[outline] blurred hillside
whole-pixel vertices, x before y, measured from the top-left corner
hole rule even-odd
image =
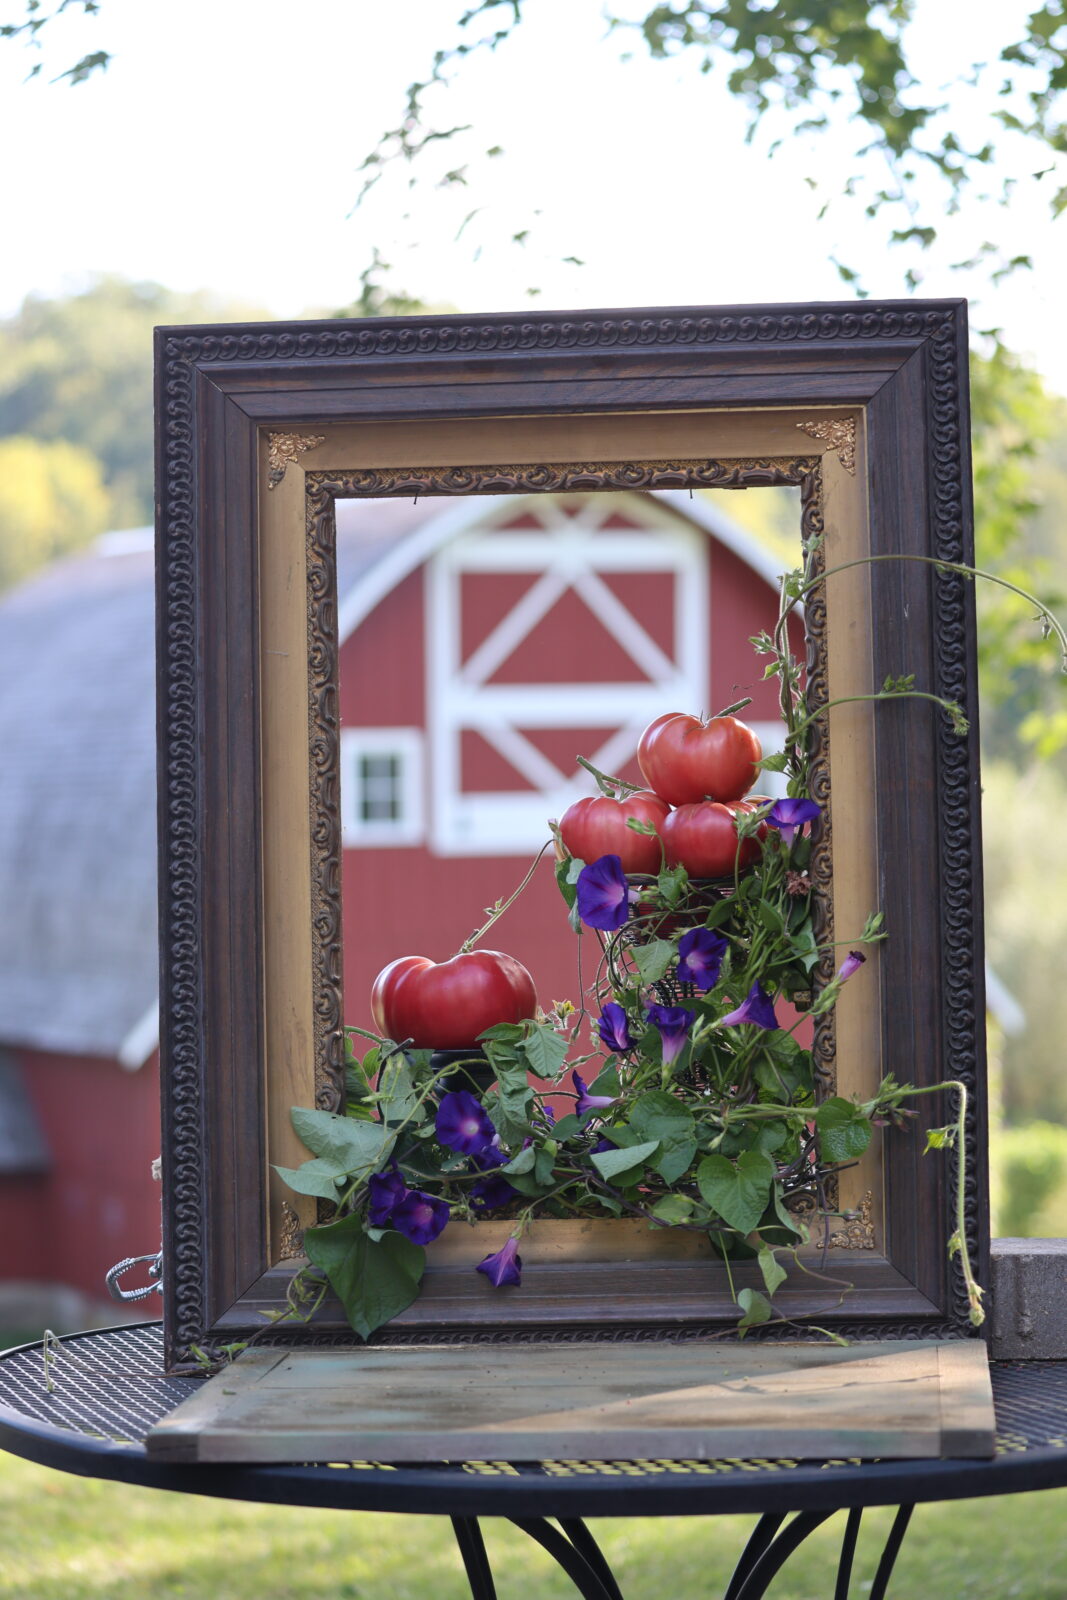
[[[180,295],[153,283],[134,283],[115,276],[100,277],[85,292],[58,299],[29,296],[15,316],[0,324],[0,440],[9,452],[18,440],[18,469],[27,486],[21,502],[17,486],[8,486],[8,498],[0,502],[0,574],[25,565],[8,550],[24,527],[39,526],[47,497],[53,497],[52,537],[59,549],[40,540],[38,565],[102,531],[150,524],[153,512],[152,330],[157,324],[264,320],[270,313],[204,293]],[[72,523],[67,507],[76,495],[92,483],[83,516]]]
[[[1067,692],[1054,647],[1042,640],[1028,605],[992,586],[979,584],[988,954],[998,975],[1026,1016],[1025,1030],[996,1042],[1004,1127],[994,1138],[1004,1229],[1067,1234],[1067,1075],[1062,1070],[1067,1014],[1062,952],[1067,938],[1067,846],[1060,820],[1067,802]],[[109,529],[139,526],[153,520],[152,329],[155,324],[264,319],[267,313],[206,294],[180,295],[159,286],[105,277],[65,299],[28,298],[16,315],[0,324],[0,590]],[[1034,591],[1064,614],[1067,584],[1067,402],[1046,393],[1039,379],[999,346],[972,361],[977,563]],[[731,494],[729,512],[768,544],[785,566],[793,564],[799,517],[793,490]],[[352,314],[421,309],[415,301],[387,305],[369,275]]]

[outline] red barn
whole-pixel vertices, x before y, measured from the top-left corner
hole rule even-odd
[[[381,964],[405,952],[445,959],[517,882],[567,803],[593,786],[574,759],[581,752],[602,769],[635,779],[634,748],[642,728],[663,710],[714,710],[751,693],[750,719],[772,747],[778,734],[774,685],[765,684],[748,636],[774,623],[776,562],[726,514],[725,494],[617,494],[340,502],[337,508],[342,731],[346,1006],[348,1021],[367,1026],[369,985]],[[0,1199],[6,1224],[0,1244],[0,1325],[37,1289],[46,1319],[76,1320],[102,1298],[104,1271],[118,1259],[158,1248],[158,1193],[149,1172],[158,1147],[153,586],[150,535],[147,530],[104,538],[87,554],[58,564],[0,601]],[[546,861],[521,900],[485,941],[515,953],[533,972],[543,1002],[578,997],[574,945]],[[47,1306],[57,1284],[68,1291],[69,1316]]]
[[[153,572],[149,530],[104,537],[88,554],[59,562],[0,601],[0,1208],[0,1326],[31,1329],[92,1319],[104,1298],[104,1274],[119,1258],[159,1248],[159,1191],[149,1169],[159,1150],[155,872],[155,762]]]
[[[580,753],[601,770],[641,782],[634,757],[640,731],[663,710],[714,711],[750,694],[749,719],[769,749],[781,745],[775,682],[766,683],[749,636],[774,625],[778,562],[721,510],[726,496],[675,491],[429,500],[419,504],[345,500],[337,507],[340,605],[346,1012],[350,1022],[369,1027],[368,994],[374,975],[385,962],[406,953],[444,960],[484,920],[482,911],[513,889],[549,834],[546,822],[596,785],[575,761]],[[576,950],[546,858],[522,898],[484,941],[507,950],[531,968],[542,1002],[577,997]],[[794,649],[803,648],[799,622],[793,632]]]

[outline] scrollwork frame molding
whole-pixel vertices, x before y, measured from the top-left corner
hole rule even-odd
[[[259,1311],[278,1290],[264,1213],[263,1010],[258,530],[268,435],[328,439],[332,428],[443,418],[621,416],[724,418],[785,414],[794,453],[802,424],[856,420],[857,473],[867,493],[875,549],[959,561],[971,557],[965,306],[956,300],[545,315],[535,320],[490,315],[157,330],[161,1017],[164,1094],[164,1265],[168,1359],[179,1362],[191,1345],[260,1326]],[[926,1081],[961,1076],[976,1093],[978,1116],[968,1136],[967,1230],[980,1263],[986,1246],[978,780],[974,753],[935,712],[912,715],[904,705],[884,707],[878,723],[875,819],[883,861],[889,851],[901,870],[884,878],[886,906],[909,936],[886,945],[884,1037],[899,1072]],[[903,1134],[886,1139],[885,1252],[865,1252],[843,1328],[964,1335],[967,1307],[958,1270],[944,1258],[951,1170],[921,1162]],[[913,669],[926,686],[974,712],[974,626],[971,588],[954,574],[907,562],[871,577],[875,674]],[[663,1319],[644,1311],[617,1319],[629,1329],[706,1324],[680,1303]],[[271,500],[328,466],[312,444],[291,463]],[[813,438],[810,453],[840,473],[840,429]],[[543,476],[552,463],[535,461],[525,470]],[[309,1336],[335,1337],[327,1324]]]

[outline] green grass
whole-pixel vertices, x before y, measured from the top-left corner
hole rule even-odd
[[[1,1600],[370,1600],[470,1600],[447,1520],[264,1507],[161,1493],[71,1477],[0,1455],[0,1526],[3,1530],[0,1587]],[[1067,1496],[1064,1491],[918,1508],[891,1587],[892,1600],[1059,1600],[1067,1596]],[[752,1518],[600,1521],[593,1523],[628,1600],[716,1600]],[[571,1600],[573,1589],[540,1549],[506,1524],[493,1519],[484,1526],[501,1600]],[[771,1591],[772,1600],[825,1600],[831,1589],[842,1518],[810,1539]],[[853,1592],[858,1600],[869,1590],[878,1536],[884,1536],[891,1512],[868,1512]]]

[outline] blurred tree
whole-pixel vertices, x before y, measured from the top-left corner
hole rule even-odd
[[[111,498],[113,526],[126,527],[151,522],[153,512],[152,331],[157,324],[264,319],[269,313],[228,303],[206,293],[179,294],[152,283],[133,283],[116,276],[100,277],[82,292],[61,298],[27,297],[17,314],[0,325],[0,435],[30,435],[41,440],[65,440],[90,452],[99,462]]]
[[[1067,1128],[1044,1120],[1036,1120],[1023,1127],[1005,1129],[992,1153],[997,1161],[1002,1191],[995,1226],[997,1235],[1012,1237],[1062,1236],[1067,1227]]]
[[[924,258],[938,237],[942,216],[960,213],[965,196],[1008,208],[1022,184],[1043,184],[1053,217],[1067,209],[1067,126],[1061,118],[1067,81],[1067,11],[1064,0],[1046,0],[1021,16],[1005,11],[1003,35],[991,58],[977,61],[964,31],[951,64],[935,52],[932,71],[914,65],[923,52],[913,48],[923,23],[918,0],[655,0],[622,0],[604,7],[607,38],[624,41],[623,63],[630,58],[629,39],[639,41],[653,59],[690,62],[708,81],[708,93],[728,93],[749,112],[748,138],[767,136],[771,156],[788,137],[811,136],[852,152],[848,179],[824,181],[817,160],[808,181],[821,219],[833,206],[852,206],[859,224],[878,218],[888,243],[906,253],[903,279],[910,290],[922,283]],[[439,187],[477,190],[479,161],[502,154],[498,143],[483,150],[463,138],[471,125],[436,126],[431,117],[472,56],[507,45],[534,9],[521,0],[474,0],[453,21],[443,15],[438,43],[424,76],[409,83],[401,116],[364,158],[362,199],[395,165]],[[1001,242],[975,233],[972,257],[958,266],[985,265],[994,280],[1032,262],[1016,252],[1006,214]],[[841,277],[862,294],[857,271],[845,261],[834,261]],[[524,244],[526,227],[512,237]]]
[[[1067,150],[1067,128],[1062,115],[1067,79],[1067,0],[1041,0],[1021,15],[1007,6],[993,16],[1004,28],[988,59],[977,59],[966,26],[957,31],[953,59],[915,46],[924,19],[919,0],[653,0],[619,0],[602,8],[600,0],[578,0],[606,17],[608,38],[637,42],[656,60],[686,59],[707,77],[711,94],[722,91],[738,99],[750,113],[749,137],[773,129],[772,155],[784,138],[810,135],[852,150],[853,171],[845,183],[823,188],[817,171],[809,180],[823,211],[841,201],[882,222],[888,242],[905,250],[911,261],[903,275],[911,288],[921,282],[923,257],[937,237],[942,215],[959,212],[964,194],[1009,206],[1021,183],[1043,183],[1053,216],[1067,210],[1067,183],[1060,159]],[[401,117],[364,159],[365,194],[395,162],[407,170],[428,168],[427,151],[443,157],[445,168],[426,175],[437,186],[465,188],[473,183],[478,159],[501,155],[499,144],[455,154],[453,143],[470,125],[436,127],[431,120],[441,90],[456,81],[471,56],[505,46],[535,9],[521,0],[470,0],[461,8],[441,7],[437,49],[427,53],[427,71],[408,85]],[[63,13],[100,14],[101,0],[25,0],[22,19],[0,23],[0,36],[29,45],[35,54],[30,77],[43,71],[42,43]],[[1006,210],[1002,242],[976,237],[976,257],[995,277],[1031,262],[1014,252]],[[52,76],[77,85],[109,65],[111,53],[102,46],[56,68]],[[840,275],[855,285],[856,272],[842,261]],[[560,21],[560,48],[566,48],[566,29]],[[528,228],[512,235],[521,245]]]
[[[0,590],[56,558],[78,548],[109,527],[112,519],[112,503],[96,457],[80,446],[61,439],[44,441],[23,435],[0,439]]]
[[[1067,1036],[1067,987],[1063,980],[1063,952],[1067,945],[1067,859],[1056,821],[1067,801],[1067,781],[1051,764],[1034,760],[1029,763],[1015,758],[987,762],[983,772],[983,816],[987,955],[990,963],[1026,1016],[1025,1030],[1003,1042],[1003,1108],[1008,1123],[1018,1125],[1038,1116],[1067,1123],[1067,1075],[1063,1071],[1064,1041]]]
[[[1067,403],[1047,393],[1041,378],[997,342],[988,356],[971,355],[971,386],[976,564],[1034,593],[1059,614],[1067,605],[1063,575],[1067,568]],[[1020,762],[1021,744],[1036,746],[1045,758],[1067,749],[1067,697],[1058,652],[1043,638],[1029,606],[997,586],[977,584],[983,749],[988,756]]]

